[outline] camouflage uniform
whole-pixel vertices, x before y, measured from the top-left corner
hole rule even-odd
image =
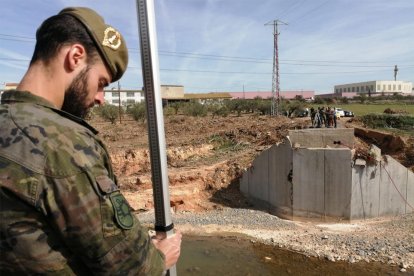
[[[55,109],[49,102],[28,92],[18,91],[8,91],[3,94],[0,110],[0,275],[52,274],[61,275],[85,274],[160,275],[163,269],[164,257],[152,244],[147,232],[132,213],[124,197],[120,194],[107,151],[101,140],[96,136],[97,132],[84,121],[65,112]]]

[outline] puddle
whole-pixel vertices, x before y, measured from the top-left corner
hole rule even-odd
[[[413,271],[406,273],[400,273],[399,268],[380,263],[370,263],[362,262],[351,264],[344,262],[332,262],[315,258],[310,258],[303,255],[285,250],[278,249],[271,246],[257,243],[253,243],[246,239],[237,237],[197,236],[183,236],[182,251],[179,263],[177,265],[177,274],[181,276],[186,275],[246,275],[339,275],[394,275],[398,274],[409,275],[414,275]]]

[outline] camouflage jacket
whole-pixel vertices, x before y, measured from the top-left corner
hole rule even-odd
[[[0,108],[0,275],[28,275],[32,274],[73,275],[93,274],[104,275],[161,275],[163,270],[164,257],[153,245],[145,228],[140,225],[118,188],[107,151],[101,140],[96,136],[97,132],[84,121],[65,112],[54,108],[49,102],[28,92],[14,90],[3,93]]]

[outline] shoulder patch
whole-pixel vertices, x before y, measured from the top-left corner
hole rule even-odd
[[[113,206],[116,220],[120,227],[124,229],[130,229],[133,227],[134,223],[133,215],[131,213],[130,208],[126,200],[123,195],[119,192],[114,192],[109,195],[109,196]]]

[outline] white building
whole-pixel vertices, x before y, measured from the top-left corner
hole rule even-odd
[[[346,92],[365,93],[399,93],[409,95],[412,93],[413,87],[413,83],[409,82],[401,81],[384,81],[373,81],[354,83],[338,85],[335,85],[334,90],[335,94],[338,94]]]
[[[139,103],[145,100],[144,93],[142,90],[126,90],[124,89],[119,91],[116,89],[112,89],[110,90],[105,90],[104,97],[106,103],[113,105],[119,105],[121,102],[121,106],[125,106],[130,105],[135,103]],[[160,89],[162,99],[167,100],[175,100],[184,99],[184,86],[180,85],[161,85],[161,91]]]
[[[121,91],[115,90],[105,90],[104,95],[105,102],[112,105],[119,105],[120,102],[122,106],[125,106],[136,103],[139,103],[145,99],[143,94],[144,94],[142,90],[119,90]]]

